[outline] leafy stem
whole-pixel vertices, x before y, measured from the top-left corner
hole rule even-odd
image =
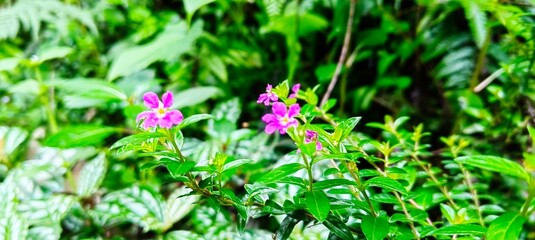
[[[50,89],[44,84],[43,80],[42,75],[37,65],[34,69],[35,73],[35,77],[36,79],[44,90],[43,94],[40,98],[42,103],[45,107],[45,109],[49,126],[49,129],[53,135],[55,133],[59,130],[58,129],[55,113],[53,106],[52,108],[53,99],[50,99],[54,96],[49,96],[48,94],[51,89]]]

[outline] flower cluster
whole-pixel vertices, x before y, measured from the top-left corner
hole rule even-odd
[[[262,120],[266,123],[265,132],[271,134],[278,130],[280,134],[285,134],[290,127],[298,127],[298,122],[295,118],[299,113],[301,108],[296,102],[288,107],[283,103],[278,101],[279,97],[273,90],[272,85],[268,84],[266,88],[266,93],[261,93],[256,103],[262,103],[268,107],[272,102],[272,113],[263,115]],[[298,92],[301,84],[295,84],[292,88],[292,92],[288,98],[296,98]]]
[[[136,121],[138,122],[143,120],[143,127],[146,129],[153,127],[159,126],[163,128],[170,128],[180,123],[184,118],[182,113],[178,110],[169,110],[173,103],[173,94],[169,92],[164,93],[160,102],[158,95],[152,92],[148,92],[143,95],[144,103],[152,111],[146,111],[142,112],[137,116]]]

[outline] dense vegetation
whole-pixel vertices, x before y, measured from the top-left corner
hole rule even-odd
[[[80,239],[84,238],[177,239],[529,239],[535,239],[535,6],[535,0],[182,0],[0,0],[0,233],[0,239]]]

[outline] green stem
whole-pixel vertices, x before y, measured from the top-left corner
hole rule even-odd
[[[465,178],[466,183],[473,197],[474,203],[478,213],[479,221],[481,226],[485,227],[484,219],[483,218],[478,195],[477,191],[473,185],[471,180],[470,179],[470,172],[465,168],[463,164],[459,163],[459,166]],[[456,158],[455,154],[454,157]]]
[[[307,162],[306,156],[301,150],[301,155],[305,164],[306,169],[308,174],[309,180],[309,191],[313,192],[313,182],[312,165],[312,158],[309,164],[308,160]]]
[[[54,109],[51,104],[53,99],[49,99],[49,91],[50,89],[44,84],[43,79],[41,73],[38,68],[39,67],[35,67],[35,76],[41,87],[45,89],[44,94],[40,99],[41,99],[42,103],[45,107],[45,109],[47,116],[47,121],[49,125],[49,129],[52,134],[56,133],[58,130],[56,118]]]
[[[470,89],[473,89],[478,85],[479,79],[480,74],[484,64],[488,48],[490,44],[491,39],[490,38],[491,36],[490,29],[489,29],[483,45],[481,49],[479,51],[474,70],[472,77],[470,81]]]

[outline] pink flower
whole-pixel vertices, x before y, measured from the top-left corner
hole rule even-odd
[[[322,146],[320,142],[318,140],[318,136],[317,132],[309,130],[306,130],[305,135],[305,143],[316,142],[316,150],[318,151],[322,150]]]
[[[261,93],[259,97],[257,103],[265,103],[263,104],[267,106],[270,104],[270,100],[271,102],[275,102],[278,100],[278,96],[274,93],[272,91],[272,85],[268,84],[267,83],[266,92],[267,93]]]
[[[300,88],[300,84],[295,84],[292,88],[292,94],[290,94],[289,98],[295,98],[297,95]]]
[[[273,114],[267,114],[262,117],[262,120],[267,124],[265,128],[265,132],[269,134],[273,133],[277,130],[282,134],[286,133],[288,128],[292,127],[296,127],[298,124],[297,120],[294,117],[298,115],[300,111],[300,107],[299,104],[293,104],[287,109],[285,104],[278,102],[274,102],[272,108]]]
[[[169,110],[173,103],[173,94],[169,92],[164,93],[162,97],[162,101],[160,101],[156,93],[148,92],[143,95],[144,104],[153,110],[149,111],[145,111],[141,113],[137,116],[136,121],[144,119],[143,125],[145,129],[158,126],[165,128],[170,128],[174,125],[179,124],[184,118],[181,112],[177,110]]]

